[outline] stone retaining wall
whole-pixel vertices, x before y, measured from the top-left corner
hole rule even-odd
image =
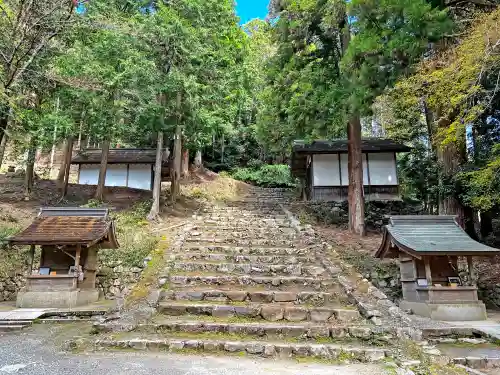
[[[365,204],[365,222],[368,230],[375,230],[379,231],[383,225],[383,217],[389,215],[419,215],[424,214],[422,205],[418,203],[406,201],[372,201]],[[306,213],[322,223],[347,227],[348,223],[348,202],[303,202],[296,204],[304,209]]]
[[[100,292],[107,299],[112,299],[124,297],[130,290],[131,286],[139,280],[149,258],[146,258],[142,267],[131,267],[123,265],[119,262],[100,264],[97,280],[97,286]],[[0,302],[7,301],[15,301],[18,291],[24,287],[26,280],[26,268],[20,268],[19,270],[10,275],[0,276]]]

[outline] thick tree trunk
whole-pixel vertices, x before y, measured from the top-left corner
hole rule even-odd
[[[97,187],[95,195],[95,199],[102,201],[104,195],[105,183],[107,168],[107,163],[109,154],[110,142],[109,140],[105,140],[102,144],[102,155],[99,173],[99,178]]]
[[[365,223],[364,200],[363,171],[361,140],[361,125],[359,116],[353,116],[350,120],[348,126],[348,167],[349,183],[348,192],[349,214],[349,227],[352,232],[361,235],[365,235]]]
[[[28,150],[27,158],[27,162],[25,174],[25,199],[29,199],[32,191],[34,179],[34,170],[36,150],[36,146],[32,143],[31,143]]]
[[[182,153],[182,159],[181,176],[183,177],[187,177],[189,174],[189,151],[187,150],[183,150]]]
[[[174,141],[173,160],[173,169],[171,173],[171,200],[174,205],[180,192],[181,163],[182,155],[182,136],[181,115],[180,113],[182,97],[180,91],[177,96],[177,123]]]
[[[64,143],[63,148],[63,153],[60,166],[58,173],[57,180],[57,186],[62,189],[64,182],[65,171],[66,165],[66,160],[68,159],[68,155],[69,151],[68,148],[70,147],[70,143],[69,138],[67,138]]]
[[[464,154],[456,144],[448,144],[439,149],[437,153],[440,164],[442,168],[442,174],[441,179],[448,182],[457,171],[464,160]],[[457,221],[460,226],[465,229],[466,222],[468,218],[462,205],[455,196],[450,194],[446,195],[441,194],[439,205],[439,215],[454,215],[457,217]]]
[[[157,147],[155,166],[154,182],[153,191],[153,201],[152,206],[150,212],[148,216],[148,220],[152,221],[157,219],[160,213],[160,208],[161,186],[162,177],[163,155],[163,145],[164,137],[163,132],[158,132]]]
[[[5,132],[0,142],[0,168],[1,168],[3,161],[4,156],[8,140],[8,136],[6,132]]]
[[[70,172],[71,166],[71,162],[73,150],[73,138],[69,137],[67,141],[67,148],[66,152],[64,156],[64,172],[63,177],[62,190],[61,194],[63,199],[67,194],[67,192],[69,181]]]
[[[202,156],[202,152],[201,150],[197,150],[195,155],[194,162],[194,169],[196,169],[197,170],[202,168],[203,166]]]
[[[171,199],[172,203],[175,203],[180,192],[180,184],[182,157],[182,129],[179,123],[176,128],[175,138],[174,142],[173,159],[173,169],[171,173]]]

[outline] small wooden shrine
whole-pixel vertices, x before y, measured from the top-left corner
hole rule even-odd
[[[96,285],[97,261],[97,253],[99,249],[117,249],[119,245],[116,239],[114,223],[110,217],[107,209],[75,208],[42,208],[39,214],[28,228],[9,239],[9,244],[21,246],[30,245],[29,266],[26,287],[18,293],[16,306],[26,308],[73,307],[96,302],[100,296]],[[36,246],[40,246],[41,250],[40,267],[33,267],[33,262]]]
[[[383,241],[375,256],[381,259],[386,258],[399,258],[403,297],[400,307],[419,315],[429,317],[436,320],[451,321],[462,321],[483,320],[487,319],[485,306],[478,298],[473,265],[473,257],[486,257],[500,254],[500,249],[489,247],[470,238],[456,222],[454,216],[393,216],[384,228]],[[467,267],[459,267],[459,263],[465,265]]]

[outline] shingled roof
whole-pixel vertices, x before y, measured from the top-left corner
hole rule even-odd
[[[156,149],[142,149],[120,148],[115,149],[109,149],[108,164],[155,164],[156,158]],[[102,149],[83,149],[72,160],[72,164],[100,164],[102,156]],[[164,152],[164,163],[168,161]]]
[[[392,216],[388,225],[384,226],[384,235],[382,243],[375,256],[379,258],[392,257],[398,256],[397,249],[417,258],[419,258],[423,255],[455,255],[462,256],[473,255],[480,256],[495,255],[500,253],[500,249],[493,248],[480,243],[474,240],[456,223],[455,216],[449,216],[424,215],[420,216]]]
[[[99,243],[102,248],[112,248],[117,249],[119,245],[116,239],[115,229],[113,220],[109,218],[107,209],[69,208],[42,208],[39,214],[30,226],[20,233],[8,239],[9,243],[13,245],[81,245],[89,247]]]
[[[313,154],[325,154],[348,153],[348,140],[344,139],[336,139],[334,140],[317,140],[310,143],[302,140],[297,140],[293,142],[292,150],[291,165],[292,174],[296,177],[301,178],[305,177],[307,169],[307,156]],[[407,152],[411,151],[411,148],[405,145],[390,139],[376,138],[366,138],[362,140],[362,152],[368,153],[391,152]]]

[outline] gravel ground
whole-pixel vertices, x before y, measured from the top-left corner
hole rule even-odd
[[[69,354],[60,351],[56,342],[64,338],[58,328],[43,326],[21,333],[0,334],[0,375],[7,374],[36,374],[71,375],[85,375],[94,373],[98,370],[99,375],[147,374],[152,375],[160,374],[177,375],[307,375],[380,375],[387,374],[380,365],[357,365],[339,366],[311,363],[300,363],[289,361],[278,361],[235,357],[209,356],[197,356],[189,355],[116,352]]]

